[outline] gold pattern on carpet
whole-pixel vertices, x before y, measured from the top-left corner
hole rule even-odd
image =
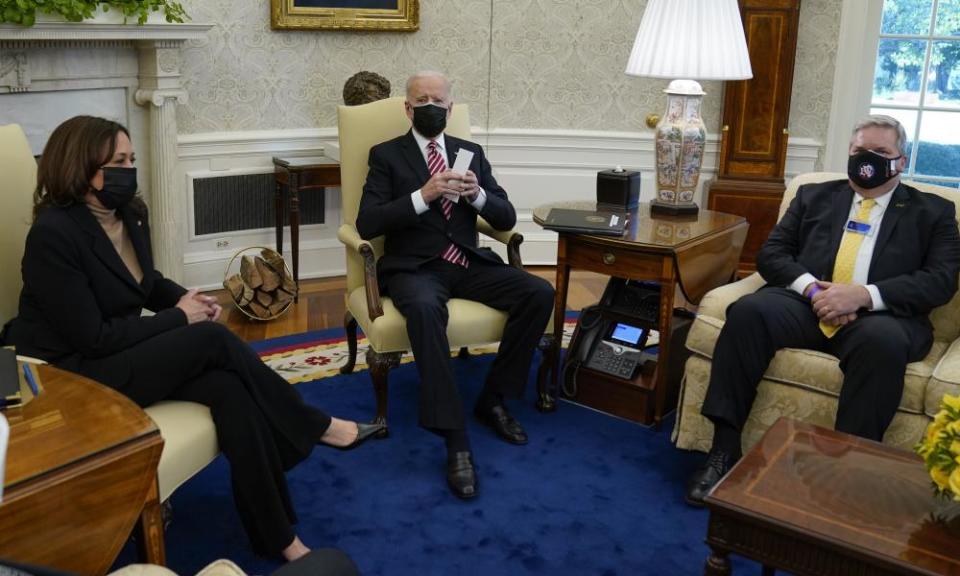
[[[339,375],[340,367],[346,364],[349,357],[346,336],[337,339],[318,343],[305,343],[302,347],[275,353],[267,353],[261,356],[264,362],[293,384]],[[368,345],[366,338],[358,335],[358,344],[357,359],[354,372],[364,370],[368,367],[365,362]],[[491,343],[486,345],[472,346],[468,348],[471,354],[481,354],[496,353],[499,343]],[[576,324],[576,319],[568,319],[564,325],[562,346],[566,349]],[[401,363],[408,363],[414,360],[412,354],[408,352],[401,357]],[[455,357],[459,350],[452,350],[450,355]]]

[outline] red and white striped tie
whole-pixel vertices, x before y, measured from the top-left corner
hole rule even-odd
[[[428,169],[431,176],[443,171],[447,168],[445,159],[438,149],[438,144],[434,141],[428,142],[428,155],[427,159]],[[466,268],[469,264],[468,260],[465,254],[459,249],[455,243],[451,242],[441,253],[441,258],[454,264],[460,265]],[[453,211],[453,203],[445,197],[441,196],[440,200],[440,204],[443,215],[448,220],[450,219]]]

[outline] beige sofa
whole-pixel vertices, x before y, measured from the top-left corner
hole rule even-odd
[[[743,450],[750,448],[779,417],[786,416],[829,428],[833,428],[842,376],[836,357],[812,350],[787,348],[776,354],[759,386],[756,399],[743,432]],[[956,394],[960,389],[960,297],[955,296],[950,302],[931,313],[935,342],[926,358],[907,367],[904,392],[898,411],[884,437],[884,443],[910,450],[920,438],[927,424],[936,412],[944,393]],[[714,346],[725,320],[727,306],[742,296],[755,291],[765,284],[756,272],[747,278],[715,289],[702,298],[697,317],[690,330],[686,344],[692,354],[686,363],[673,437],[677,447],[708,452],[712,441],[713,425],[699,413],[709,381]],[[779,208],[781,217],[801,184],[847,178],[844,173],[807,173],[791,180]],[[911,186],[940,195],[960,204],[960,190],[908,181]]]
[[[31,222],[32,196],[36,183],[37,167],[25,136],[18,124],[0,126],[0,174],[4,175],[0,188],[0,269],[7,272],[0,286],[0,327],[17,313],[19,295],[22,285],[20,269],[26,235]],[[220,453],[214,425],[208,409],[200,404],[178,401],[163,401],[145,409],[157,425],[164,440],[164,447],[158,467],[158,481],[159,501],[164,502],[182,484],[210,463]]]

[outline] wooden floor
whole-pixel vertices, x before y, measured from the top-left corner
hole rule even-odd
[[[233,305],[224,289],[208,293],[217,296],[224,309],[220,321],[246,341],[254,341],[334,327],[342,327],[345,309],[344,298],[346,282],[344,277],[301,280],[299,302],[295,304],[280,318],[266,322],[249,319]],[[577,310],[598,302],[607,282],[608,277],[584,271],[572,271],[568,297],[568,309]],[[553,267],[527,267],[529,271],[554,283],[555,271]]]

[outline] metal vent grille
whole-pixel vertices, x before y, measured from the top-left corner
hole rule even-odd
[[[198,178],[193,181],[194,191],[194,226],[197,235],[208,235],[234,231],[259,229],[275,227],[274,201],[275,197],[275,182],[273,173],[262,174],[240,175]],[[311,190],[300,194],[300,225],[324,223],[325,191]],[[284,210],[284,225],[288,224],[288,205]],[[285,193],[285,199],[289,204],[289,195]]]

